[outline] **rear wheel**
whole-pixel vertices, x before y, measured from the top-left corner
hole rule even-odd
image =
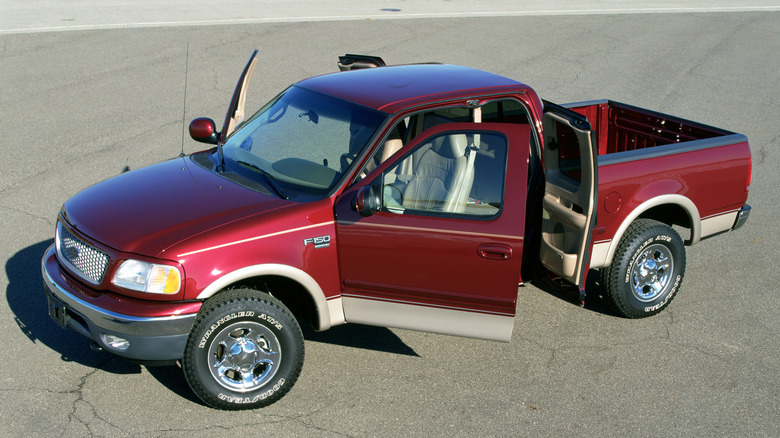
[[[225,292],[207,301],[194,325],[186,347],[183,363],[184,374],[194,393],[210,406],[221,409],[250,409],[269,405],[279,399],[290,390],[300,374],[304,357],[303,337],[298,323],[282,303],[269,295],[249,289],[239,289]]]
[[[609,298],[618,312],[629,318],[639,318],[656,314],[668,306],[681,285],[684,274],[686,261],[684,245],[678,233],[665,224],[650,219],[639,219],[630,225],[618,246],[611,266],[604,270],[604,281]]]

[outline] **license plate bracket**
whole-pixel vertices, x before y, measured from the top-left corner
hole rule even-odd
[[[68,314],[67,307],[64,303],[55,297],[47,291],[48,312],[51,318],[62,328],[66,328],[70,317]]]

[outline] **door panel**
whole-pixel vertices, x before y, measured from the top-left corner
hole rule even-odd
[[[544,161],[546,182],[543,200],[542,241],[540,258],[546,268],[583,289],[590,256],[592,231],[596,223],[595,206],[597,198],[597,161],[594,137],[587,119],[567,109],[546,103],[543,119],[544,148]]]
[[[337,234],[345,314],[348,321],[507,341],[512,331],[522,253],[530,127],[502,124],[452,123],[435,127],[423,132],[393,156],[393,161],[384,163],[341,196],[336,202]],[[352,200],[359,189],[374,184],[376,193],[381,193],[381,209],[369,217],[362,217],[355,210]],[[449,157],[447,142],[464,134],[472,144],[466,152],[473,158]],[[451,177],[441,176],[439,170],[459,167],[457,161],[466,168],[465,174],[454,171]]]
[[[245,107],[247,91],[257,62],[257,58],[258,50],[254,50],[238,81],[229,106],[220,136],[220,143],[224,143],[237,126],[244,120],[245,114]]]

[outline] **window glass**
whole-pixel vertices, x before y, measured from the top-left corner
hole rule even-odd
[[[527,113],[524,107],[520,102],[513,100],[502,100],[487,103],[482,106],[482,121],[485,122],[524,124],[529,124],[528,120]]]
[[[503,198],[507,148],[507,139],[500,133],[475,133],[462,131],[442,133],[430,138],[405,156],[383,173],[383,207],[390,212],[409,214],[449,213],[485,217],[495,216],[500,212]]]
[[[561,173],[571,179],[579,183],[581,180],[581,159],[578,139],[572,127],[559,122],[556,126],[556,135],[558,167]]]
[[[359,154],[384,120],[385,115],[361,106],[292,86],[284,93],[264,107],[243,124],[230,136],[222,149],[228,170],[244,174],[259,181],[273,180],[275,185],[280,185],[288,196],[297,193],[312,194],[327,194],[351,166],[351,162],[345,162],[340,158],[348,153]]]

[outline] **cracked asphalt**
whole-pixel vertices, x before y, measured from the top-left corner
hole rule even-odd
[[[0,279],[6,302],[0,302],[0,436],[212,436],[223,433],[253,436],[780,436],[780,303],[777,296],[780,201],[777,194],[780,147],[780,12],[707,13],[499,17],[305,22],[164,28],[155,27],[0,35],[0,124],[3,164],[0,168],[0,253],[6,272]],[[631,321],[614,316],[599,296],[598,282],[591,282],[585,308],[540,284],[520,287],[513,340],[507,344],[347,324],[319,334],[306,329],[306,359],[300,380],[289,394],[269,408],[241,413],[216,411],[203,405],[190,391],[178,367],[145,368],[88,348],[89,342],[75,332],[62,330],[48,317],[40,277],[40,257],[52,241],[56,215],[65,200],[83,188],[127,169],[134,169],[201,148],[183,135],[182,108],[187,121],[203,115],[220,121],[241,68],[254,47],[261,49],[248,106],[256,108],[294,80],[336,70],[336,57],[344,52],[378,54],[391,63],[441,61],[481,68],[528,82],[546,99],[560,103],[609,98],[747,134],[753,150],[752,214],[745,227],[689,247],[685,282],[669,309],[651,318]],[[187,99],[183,102],[186,61]]]

